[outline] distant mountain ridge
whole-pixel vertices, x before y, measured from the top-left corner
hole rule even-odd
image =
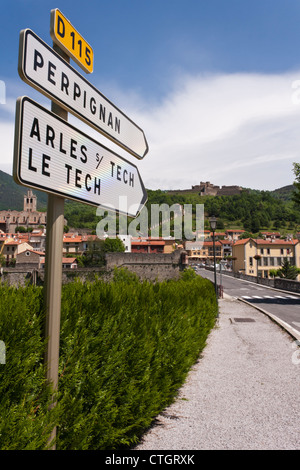
[[[281,188],[279,188],[271,192],[274,196],[286,201],[292,199],[292,194],[295,189],[294,185],[289,185]]]
[[[22,186],[15,183],[12,176],[0,170],[0,210],[23,210],[23,204],[24,194],[26,194],[27,190],[26,186]],[[294,189],[294,185],[288,185],[270,192],[270,194],[279,199],[286,201],[290,201],[292,197],[292,193]],[[34,192],[37,196],[38,204],[38,210],[45,210],[47,207],[47,194],[40,191],[34,190]]]
[[[27,187],[16,184],[12,176],[0,170],[0,210],[23,210],[24,196],[26,193],[28,188]],[[47,205],[47,194],[40,191],[34,191],[35,195],[36,194],[38,202],[37,206],[38,210],[46,209]]]

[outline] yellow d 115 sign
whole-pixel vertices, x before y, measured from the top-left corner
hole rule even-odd
[[[72,57],[75,62],[87,73],[93,73],[93,50],[92,48],[58,9],[55,9],[51,10],[50,31],[51,38],[56,44],[62,48],[67,55]]]

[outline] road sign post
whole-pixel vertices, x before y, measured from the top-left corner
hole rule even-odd
[[[45,335],[47,339],[47,343],[45,356],[46,374],[47,383],[52,386],[54,393],[52,407],[55,406],[54,396],[58,389],[59,354],[60,332],[61,302],[62,276],[63,232],[64,234],[64,198],[48,193],[47,216],[46,253],[45,264],[45,290],[44,294],[46,314],[45,331]],[[68,113],[56,104],[52,102],[51,108],[53,113],[67,121],[68,119]],[[56,427],[54,427],[50,436],[49,443],[54,451],[56,448],[55,440],[56,436]],[[63,58],[68,61],[69,59],[58,46],[52,45]]]

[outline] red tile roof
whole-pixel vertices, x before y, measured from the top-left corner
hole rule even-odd
[[[229,232],[240,233],[244,233],[245,231],[246,230],[234,229],[230,229],[226,230],[227,234]]]
[[[272,241],[263,239],[245,238],[247,239],[238,240],[234,242],[233,246],[242,245],[243,245],[249,242],[249,240],[252,240],[255,244],[260,245],[266,245],[270,246],[279,245],[296,245],[299,241],[298,239],[288,240],[276,240]]]
[[[203,244],[204,248],[206,246],[213,246],[213,241],[204,241]],[[215,246],[221,246],[221,241],[217,240],[216,242],[215,240]]]

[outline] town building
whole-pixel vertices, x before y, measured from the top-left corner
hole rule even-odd
[[[45,253],[34,250],[28,248],[28,249],[16,254],[16,267],[24,268],[29,269],[40,269],[40,268],[44,269],[45,265]],[[78,266],[77,261],[75,257],[67,258],[69,257],[62,257],[62,269],[76,269]]]
[[[232,256],[232,249],[233,241],[231,240],[225,239],[221,239],[223,240],[219,240],[222,246],[222,250],[223,258],[225,259]]]
[[[262,232],[261,233],[262,237],[267,240],[278,239],[280,239],[281,235],[280,232],[274,232],[264,231]]]
[[[151,238],[145,238],[141,237],[137,238],[133,237],[131,240],[131,252],[134,253],[164,253],[165,244],[165,240],[158,238],[159,239]]]
[[[26,266],[26,267],[35,269],[39,269],[42,267],[42,263],[44,263],[45,257],[45,253],[43,252],[36,251],[31,249],[27,249],[16,255],[16,266],[18,267],[22,267]]]
[[[125,248],[125,252],[131,252],[131,239],[132,239],[131,235],[124,235],[118,234],[120,235],[117,235],[119,239],[123,242]]]
[[[91,243],[98,238],[96,235],[79,234],[76,232],[72,233],[68,233],[64,234],[63,239],[63,254],[70,254],[81,255],[89,250],[89,243]]]
[[[2,245],[1,250],[1,254],[4,258],[7,265],[17,258],[16,257],[16,256],[24,251],[33,249],[32,246],[25,242],[19,239],[7,238]]]
[[[63,257],[62,260],[62,268],[65,269],[77,269],[78,265],[77,261],[75,257]],[[42,259],[41,262],[41,267],[44,268],[45,268],[45,259]]]
[[[177,248],[178,248],[173,237],[131,237],[131,253],[162,253],[169,254],[173,252]]]
[[[228,229],[224,232],[226,233],[226,237],[225,238],[229,240],[235,241],[239,239],[241,235],[243,235],[245,232],[245,230],[237,229]]]
[[[214,263],[213,241],[204,240],[203,242],[195,241],[189,241],[185,243],[185,249],[187,253],[188,257],[189,263],[204,263],[209,265]],[[223,250],[223,246],[221,241],[215,241],[215,250],[216,262],[218,262],[222,259],[224,255]]]
[[[18,226],[19,227],[23,227],[26,229],[30,228],[37,229],[42,229],[46,227],[47,223],[47,213],[42,211],[37,211],[37,196],[33,194],[32,190],[28,189],[26,194],[24,196],[23,211],[9,210],[4,210],[0,211],[0,230],[6,233],[15,233]],[[64,222],[66,226],[67,224],[66,218]]]
[[[233,271],[255,276],[266,278],[270,277],[270,270],[279,269],[285,260],[287,260],[293,265],[300,267],[300,251],[299,240],[289,240],[291,241],[276,239],[269,240],[263,239],[245,238],[247,239],[238,240],[233,243],[232,247],[233,267]]]
[[[7,233],[15,233],[16,228],[21,226],[27,229],[30,227],[35,228],[41,227],[45,227],[47,222],[47,216],[46,212],[37,211],[37,197],[33,194],[32,190],[28,190],[24,197],[23,211],[9,210],[4,210],[0,211],[0,229]]]

